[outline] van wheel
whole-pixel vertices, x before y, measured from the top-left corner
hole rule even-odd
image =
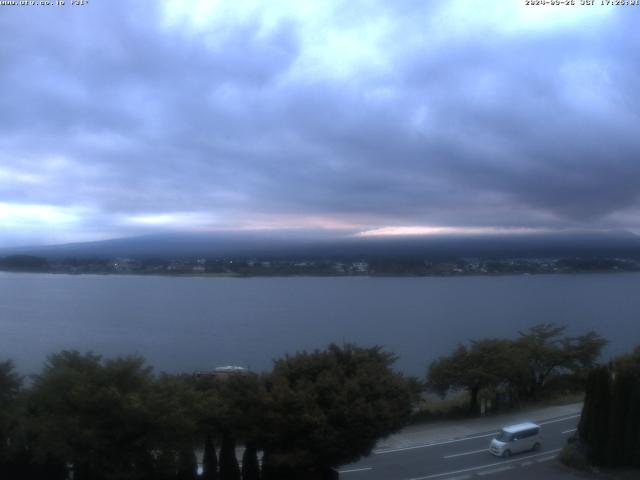
[[[505,458],[509,458],[511,455],[511,451],[509,450],[505,450],[503,453],[502,457]]]
[[[540,449],[541,446],[540,443],[535,443],[532,450],[535,451],[541,450]]]

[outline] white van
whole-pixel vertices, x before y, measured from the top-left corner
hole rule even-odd
[[[515,453],[532,450],[535,451],[541,448],[542,444],[542,440],[540,432],[542,428],[538,425],[530,422],[527,422],[504,427],[491,442],[489,450],[491,454],[506,458]]]

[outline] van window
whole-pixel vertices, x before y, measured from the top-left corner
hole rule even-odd
[[[513,434],[507,432],[503,430],[501,430],[496,437],[497,440],[504,442],[509,442],[513,440]]]
[[[539,429],[537,428],[532,428],[519,433],[518,438],[527,438],[535,436],[539,433]]]

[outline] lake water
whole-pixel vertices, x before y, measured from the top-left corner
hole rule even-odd
[[[366,346],[380,344],[400,356],[396,366],[406,373],[423,375],[430,360],[450,352],[457,342],[490,336],[515,337],[518,331],[543,321],[569,325],[569,332],[578,334],[593,329],[610,340],[606,355],[619,354],[640,344],[640,274],[613,274],[436,278],[369,278],[365,277],[301,278],[223,278],[128,276],[82,276],[0,273],[0,359],[12,358],[23,373],[38,372],[47,354],[70,348],[95,351],[106,356],[137,353],[143,355],[156,369],[174,372],[204,370],[223,365],[244,365],[257,371],[269,369],[273,358],[303,349],[321,348],[332,342],[353,342]]]

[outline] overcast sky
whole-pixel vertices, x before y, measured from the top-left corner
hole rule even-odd
[[[579,229],[627,229],[640,233],[640,29],[640,7],[527,7],[523,0],[477,1],[305,1],[191,0],[183,2],[91,0],[84,6],[74,6],[67,0],[65,6],[0,6],[0,31],[4,40],[0,53],[0,246],[92,240],[172,230],[201,231],[266,228],[338,229],[346,233],[515,232]]]

